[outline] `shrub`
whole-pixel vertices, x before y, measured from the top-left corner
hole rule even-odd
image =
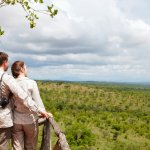
[[[83,147],[91,146],[95,144],[95,137],[91,130],[85,125],[77,123],[75,123],[70,126],[66,127],[66,134],[69,144],[73,146],[73,145],[80,146],[85,146]]]

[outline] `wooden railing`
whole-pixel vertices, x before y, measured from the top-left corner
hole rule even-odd
[[[51,145],[50,140],[51,136],[50,131],[50,126],[52,126],[52,127],[54,131],[54,132],[58,138],[58,140],[53,150],[71,150],[67,141],[66,138],[65,134],[62,132],[61,131],[57,123],[54,118],[44,119],[40,118],[39,121],[39,126],[43,124],[44,124],[42,139],[41,147],[40,150],[51,150]]]

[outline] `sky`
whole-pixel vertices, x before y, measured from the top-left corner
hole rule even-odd
[[[0,50],[9,54],[10,66],[16,60],[24,60],[28,68],[28,76],[33,79],[48,80],[86,81],[126,82],[150,82],[150,12],[149,8],[150,4],[150,0],[95,0],[91,1],[83,0],[53,0],[54,5],[59,11],[58,15],[53,19],[46,15],[39,14],[40,19],[37,22],[36,28],[30,30],[28,20],[25,18],[26,14],[20,6],[6,7],[0,8],[0,24],[5,31],[5,35],[0,38]]]

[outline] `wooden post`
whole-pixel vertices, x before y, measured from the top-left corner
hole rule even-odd
[[[71,150],[67,141],[66,138],[65,134],[62,132],[61,131],[57,123],[54,119],[55,118],[49,118],[49,122],[53,128],[55,133],[58,138],[58,144],[60,145],[61,149],[62,150]],[[39,119],[39,125],[43,124],[46,120],[45,118],[45,120],[41,119]]]

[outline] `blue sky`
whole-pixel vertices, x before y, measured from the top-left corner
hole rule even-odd
[[[0,24],[6,31],[5,35],[0,40],[0,49],[4,49],[9,54],[11,63],[16,60],[24,60],[28,67],[29,73],[29,77],[36,79],[65,80],[82,81],[86,80],[95,81],[139,82],[150,82],[150,15],[149,9],[150,1],[148,0],[96,0],[92,1],[80,0],[54,0],[53,2],[60,12],[53,20],[48,16],[40,15],[40,19],[37,23],[37,27],[34,29],[30,29],[28,21],[25,18],[26,15],[20,6],[10,7],[4,7],[0,9]]]

